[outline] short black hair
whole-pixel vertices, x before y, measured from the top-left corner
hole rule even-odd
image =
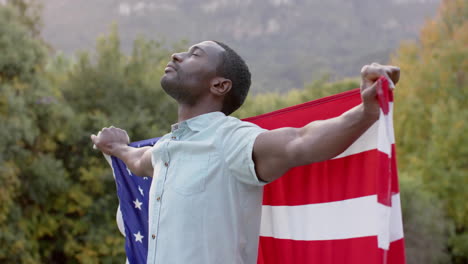
[[[229,115],[238,109],[244,102],[247,96],[251,83],[251,74],[247,65],[240,55],[239,55],[231,48],[227,45],[223,43],[218,41],[213,41],[224,48],[222,62],[218,66],[217,73],[223,77],[231,80],[232,84],[231,90],[226,95],[224,99],[222,110],[221,110],[224,114]]]

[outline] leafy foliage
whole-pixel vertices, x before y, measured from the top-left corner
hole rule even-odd
[[[407,176],[422,180],[427,188],[443,201],[446,213],[454,223],[455,227],[448,244],[453,263],[466,263],[468,258],[468,196],[466,189],[468,182],[467,171],[468,145],[467,131],[468,110],[466,106],[468,87],[468,2],[461,0],[443,1],[439,14],[435,19],[428,21],[423,29],[418,43],[404,43],[394,57],[392,62],[400,66],[403,73],[401,83],[396,98],[397,105],[395,114],[398,118],[395,124],[399,150],[404,158],[400,160],[400,168]]]
[[[35,29],[18,9],[10,5],[0,6],[0,90],[0,120],[2,127],[0,138],[1,153],[0,160],[0,244],[0,263],[112,263],[125,259],[123,240],[115,225],[115,210],[118,203],[115,192],[115,185],[108,166],[90,145],[89,135],[96,132],[110,123],[127,129],[135,140],[161,135],[166,127],[176,120],[176,107],[163,92],[159,85],[160,74],[170,54],[158,43],[140,38],[135,41],[133,53],[129,56],[122,54],[115,27],[109,36],[99,39],[95,56],[85,53],[79,54],[74,62],[60,55],[46,62],[47,46],[33,34]]]

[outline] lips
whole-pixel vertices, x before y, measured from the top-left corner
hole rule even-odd
[[[165,69],[165,72],[174,71],[176,71],[177,70],[175,66],[171,61],[170,64],[169,62]]]

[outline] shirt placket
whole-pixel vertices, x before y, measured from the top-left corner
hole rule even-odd
[[[160,174],[157,181],[156,186],[156,190],[154,193],[155,198],[153,200],[154,216],[152,228],[150,235],[153,242],[154,247],[152,259],[155,260],[158,248],[159,227],[161,211],[162,203],[162,199],[164,191],[164,187],[167,176],[170,163],[170,157],[168,149],[168,146],[170,142],[170,139],[165,141],[161,147],[162,148],[161,155],[162,153],[160,162],[162,163]]]

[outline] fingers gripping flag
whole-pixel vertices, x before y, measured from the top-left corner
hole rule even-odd
[[[265,186],[264,191],[259,249],[258,264],[339,263],[358,264],[356,263],[399,264],[405,263],[403,233],[396,163],[392,117],[393,110],[393,95],[386,79],[382,78],[382,89],[377,92],[381,109],[379,120],[343,153],[330,160],[292,169],[279,179]],[[129,263],[146,263],[148,219],[148,196],[151,178],[144,178],[132,175],[123,162],[114,157],[106,157],[113,168],[120,205],[117,215],[119,228],[126,238],[125,247]],[[338,116],[361,102],[360,91],[357,89],[258,116],[244,119],[267,129],[274,129],[282,127],[301,127],[313,121],[326,119]],[[154,145],[158,138],[130,144],[135,147]]]

